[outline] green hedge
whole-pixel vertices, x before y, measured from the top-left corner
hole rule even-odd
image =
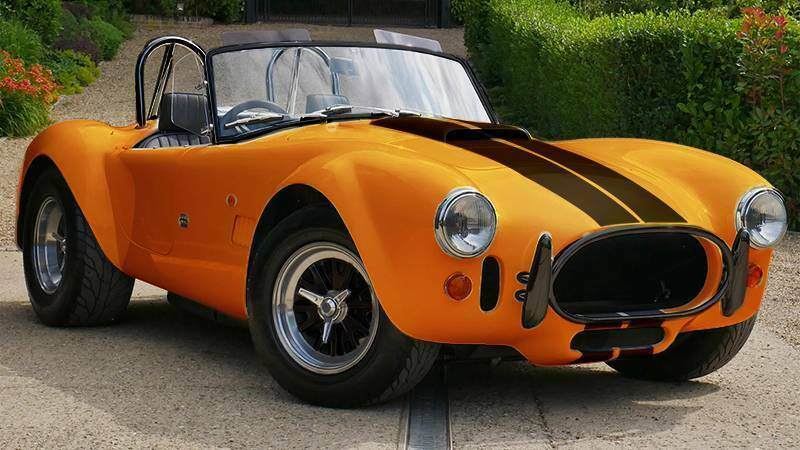
[[[771,69],[758,80],[744,77],[745,47],[739,33],[743,20],[730,18],[719,10],[650,12],[591,16],[564,1],[552,0],[466,0],[469,4],[466,20],[465,40],[472,59],[504,120],[524,125],[537,135],[553,139],[611,136],[652,138],[680,142],[709,150],[737,159],[763,174],[787,195],[793,229],[800,226],[798,210],[800,195],[800,89],[793,56],[800,57],[800,36],[795,25],[788,25],[782,38],[788,48],[782,102],[778,102]]]
[[[639,13],[651,11],[664,13],[679,10],[683,10],[692,12],[700,10],[715,10],[729,17],[740,17],[742,9],[746,7],[758,7],[771,12],[777,12],[783,10],[793,13],[800,8],[800,1],[796,0],[568,0],[571,4],[581,11],[586,13],[593,17],[610,14]]]

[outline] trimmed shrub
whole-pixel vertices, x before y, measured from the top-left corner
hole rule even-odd
[[[450,11],[452,19],[457,23],[462,24],[464,23],[465,18],[468,13],[467,9],[469,5],[468,1],[464,0],[451,0],[450,7]]]
[[[99,76],[99,71],[94,63],[87,55],[70,50],[51,52],[48,56],[46,65],[51,71],[56,82],[61,86],[59,93],[69,95],[82,92],[82,87],[89,85]]]
[[[235,22],[241,19],[241,12],[243,4],[243,0],[186,0],[184,3],[184,14],[196,16],[209,17],[219,22],[230,23]],[[139,14],[143,14],[156,15],[166,17],[172,17],[176,16],[176,0],[158,0],[154,1],[142,0],[125,0],[125,4],[128,11]]]
[[[98,17],[94,17],[89,20],[83,20],[82,24],[87,30],[92,41],[98,48],[100,56],[103,60],[109,60],[113,58],[122,43],[125,39],[123,32],[119,30],[111,24]]]
[[[650,11],[663,13],[678,10],[693,11],[706,10],[715,10],[729,17],[740,17],[742,9],[746,7],[757,7],[775,13],[783,11],[796,11],[800,5],[800,1],[796,0],[569,0],[572,5],[593,17],[612,14],[639,13]]]
[[[205,9],[207,11],[207,15],[216,21],[226,23],[232,23],[240,20],[241,16],[242,1],[238,0],[206,0],[206,2],[199,2],[206,4]]]
[[[560,0],[465,0],[472,4],[466,19],[465,40],[474,63],[503,118],[528,127],[533,133],[552,139],[612,136],[643,137],[684,143],[731,157],[757,170],[786,194],[793,229],[800,226],[800,78],[797,63],[800,53],[800,27],[754,9],[743,19],[729,19],[717,10],[628,13],[592,17]],[[756,26],[753,16],[757,11],[765,25]],[[760,35],[751,37],[752,29],[767,29]]]
[[[18,19],[29,28],[38,34],[42,41],[46,44],[50,44],[54,42],[59,35],[61,6],[59,0],[0,0],[0,8],[4,9],[10,13],[10,17]]]
[[[32,30],[27,27],[17,20],[13,20],[9,21],[0,19],[0,49],[5,50],[15,57],[31,62],[39,62],[42,58],[44,54],[44,47],[38,35]]]
[[[0,135],[15,137],[26,136],[34,133],[48,123],[49,106],[57,99],[57,86],[48,70],[37,64],[27,67],[19,58],[13,58],[7,51],[0,51]]]

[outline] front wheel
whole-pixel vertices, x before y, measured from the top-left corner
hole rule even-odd
[[[254,258],[254,265],[249,282],[250,329],[256,347],[276,381],[294,395],[308,402],[324,406],[347,407],[366,405],[385,401],[405,393],[424,377],[437,358],[439,345],[410,339],[396,329],[382,310],[362,261],[340,221],[331,210],[324,208],[307,208],[293,214],[282,222],[259,246]]]
[[[607,363],[610,367],[626,376],[633,378],[660,381],[684,381],[704,376],[717,370],[729,362],[742,348],[750,335],[756,320],[756,315],[751,318],[738,324],[721,328],[697,331],[682,334],[677,337],[676,342],[665,351],[654,356],[615,360]]]
[[[64,180],[56,170],[52,169],[43,173],[35,182],[25,207],[23,230],[24,273],[31,303],[38,318],[47,325],[57,326],[100,325],[119,320],[126,311],[131,296],[134,280],[117,269],[105,256]]]

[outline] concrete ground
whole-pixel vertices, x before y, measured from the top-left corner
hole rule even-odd
[[[163,291],[138,283],[127,321],[116,326],[76,329],[47,328],[37,321],[27,301],[19,252],[0,251],[0,448],[148,447],[395,448],[400,440],[403,401],[357,410],[334,410],[304,405],[281,389],[258,363],[246,330],[221,326],[178,313],[165,301]],[[683,384],[634,381],[619,376],[601,364],[564,368],[534,368],[522,363],[506,363],[494,368],[480,364],[452,365],[447,368],[453,448],[485,448],[710,447],[800,447],[797,418],[800,413],[800,348],[780,336],[773,326],[774,316],[797,316],[797,307],[785,308],[775,281],[796,274],[800,238],[794,236],[779,249],[778,261],[787,253],[796,256],[793,264],[777,264],[760,321],[743,351],[728,366],[700,380]]]
[[[49,329],[37,321],[27,301],[19,252],[0,251],[0,448],[153,447],[371,448],[396,447],[401,440],[402,399],[379,407],[343,411],[306,406],[284,392],[257,363],[246,329],[224,327],[177,313],[164,300],[164,291],[138,283],[127,321],[116,326],[78,329]],[[452,437],[455,448],[642,447],[800,447],[800,386],[800,294],[800,236],[790,236],[777,250],[762,313],[752,337],[738,357],[723,369],[698,381],[683,384],[639,382],[620,377],[601,364],[567,368],[533,368],[523,363],[505,364],[492,368],[478,364],[449,366],[448,375]],[[79,117],[97,118],[119,124],[133,121],[133,58],[148,38],[172,32],[194,38],[209,47],[218,44],[221,31],[237,27],[143,29],[123,47],[117,60],[102,64],[103,76],[83,94],[62,99],[53,114],[56,120]],[[0,248],[13,246],[13,195],[20,158],[29,140],[0,140]],[[315,38],[370,40],[370,29],[308,26]],[[441,39],[446,50],[464,54],[459,30],[420,30],[415,33]]]

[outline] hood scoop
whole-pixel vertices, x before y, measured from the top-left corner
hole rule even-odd
[[[411,134],[442,142],[488,140],[493,138],[511,140],[531,140],[530,134],[522,128],[506,125],[430,118],[420,117],[392,117],[379,119],[372,122],[373,125],[379,126]]]

